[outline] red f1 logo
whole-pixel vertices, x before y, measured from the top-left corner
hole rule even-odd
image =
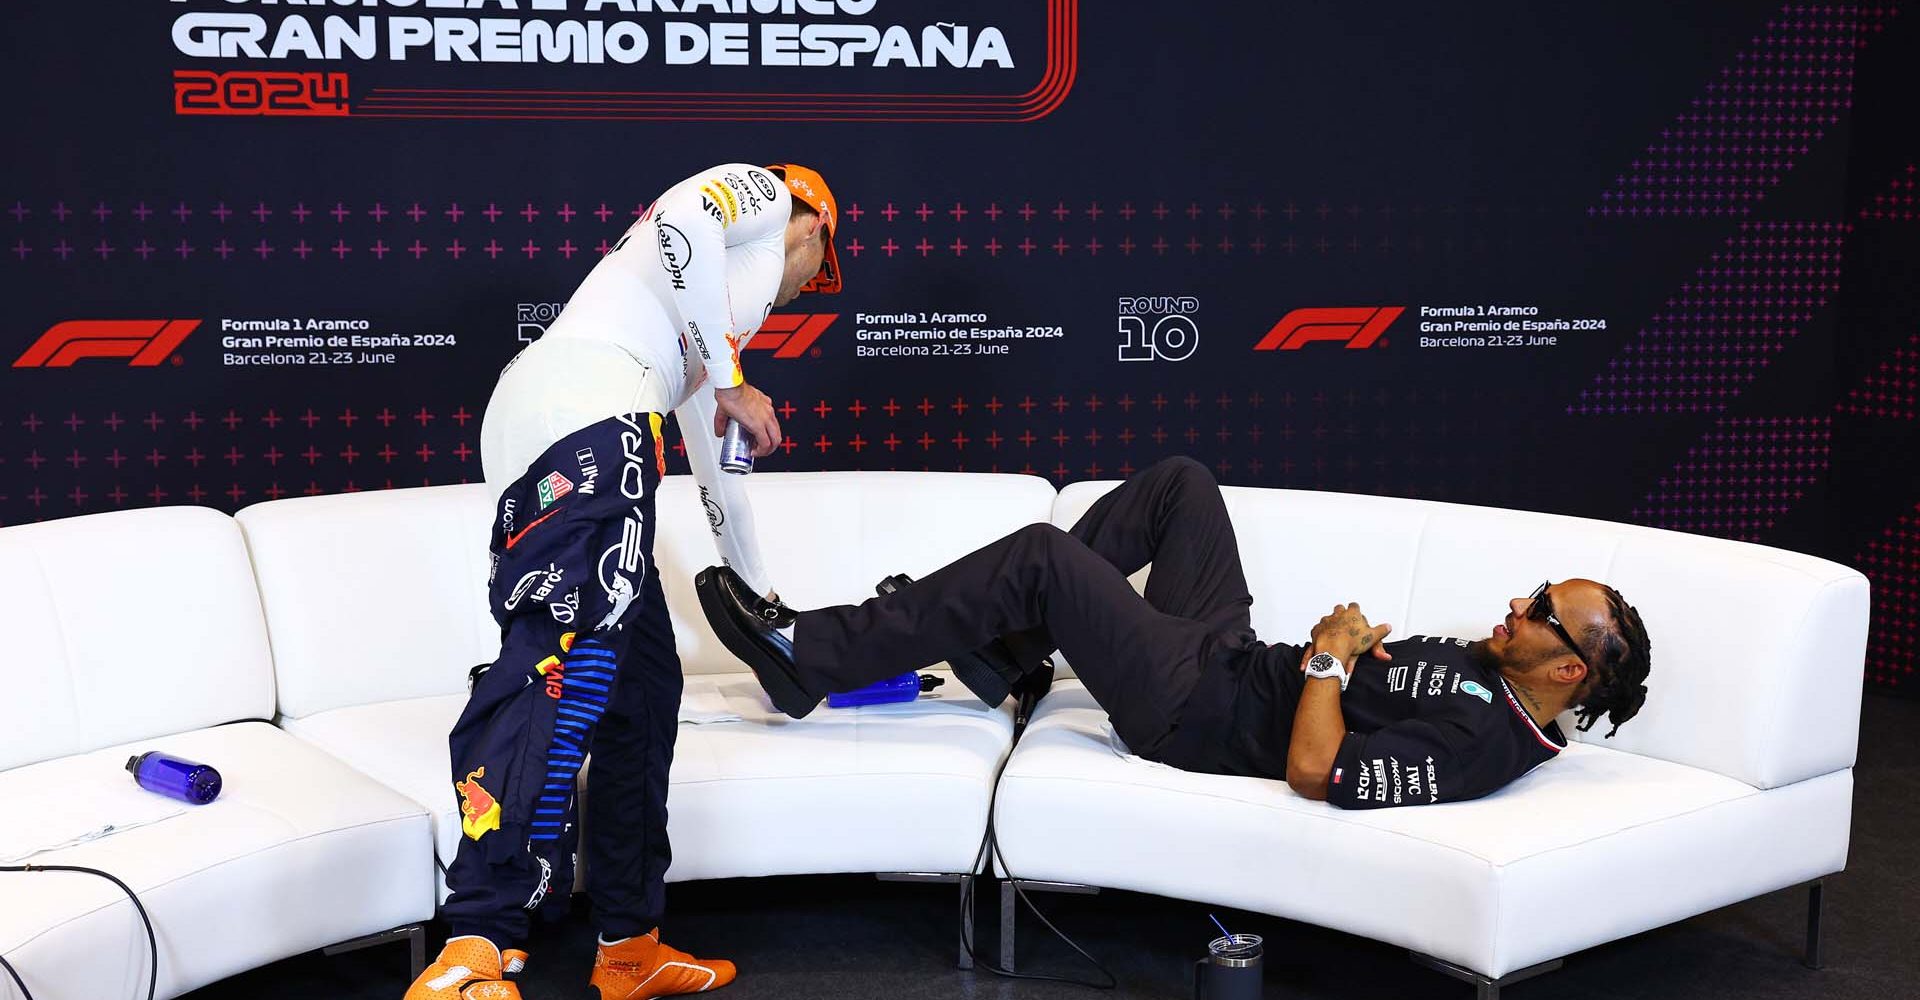
[[[131,367],[154,367],[165,361],[188,335],[200,325],[201,320],[79,320],[59,323],[50,328],[12,364],[16,368],[70,367],[77,360],[85,358],[129,358]]]
[[[1365,349],[1373,346],[1403,311],[1405,307],[1351,307],[1347,308],[1303,308],[1288,312],[1254,347],[1255,351],[1298,350],[1313,341],[1340,341],[1349,349]]]
[[[775,358],[792,358],[804,356],[807,351],[837,318],[838,314],[772,314],[767,317],[747,345],[746,350],[772,350]]]

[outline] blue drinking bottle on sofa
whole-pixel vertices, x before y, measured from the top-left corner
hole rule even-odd
[[[853,707],[867,705],[910,702],[918,698],[920,694],[944,683],[944,678],[933,675],[921,675],[914,672],[909,672],[853,691],[828,695],[828,705],[833,708]]]
[[[159,752],[149,752],[129,758],[126,767],[141,787],[193,805],[209,803],[217,797],[222,787],[222,778],[215,768]]]

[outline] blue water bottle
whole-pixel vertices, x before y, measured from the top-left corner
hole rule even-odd
[[[126,767],[140,786],[154,792],[194,805],[209,803],[217,797],[222,787],[222,778],[215,768],[159,752],[148,752],[129,758]]]
[[[944,683],[944,678],[929,674],[925,675],[909,672],[853,691],[831,694],[827,700],[831,708],[853,707],[857,706],[909,702],[918,698],[921,693],[932,690]]]

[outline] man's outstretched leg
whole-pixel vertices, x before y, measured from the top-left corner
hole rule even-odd
[[[829,692],[850,690],[975,649],[997,635],[1044,627],[1075,664],[1078,674],[1112,718],[1117,732],[1138,752],[1150,755],[1171,729],[1215,644],[1208,625],[1152,609],[1112,564],[1058,528],[1038,523],[1018,530],[895,593],[853,605],[796,613],[727,587],[729,599],[708,615],[724,642],[754,668],[771,695],[781,686],[789,704],[800,704],[802,715]],[[722,566],[700,575],[710,585],[733,575]],[[790,644],[774,629],[790,624],[793,632]]]

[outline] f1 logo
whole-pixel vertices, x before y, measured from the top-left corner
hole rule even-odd
[[[130,367],[155,367],[165,361],[188,335],[200,325],[201,320],[78,320],[58,323],[51,327],[12,364],[16,368],[36,368],[71,367],[76,360],[86,358],[129,358]]]
[[[1387,329],[1404,311],[1404,307],[1352,307],[1348,308],[1303,308],[1288,312],[1254,347],[1254,351],[1297,350],[1314,341],[1340,341],[1349,349],[1364,349],[1374,346]]]
[[[746,346],[747,350],[771,350],[775,358],[792,358],[804,356],[808,350],[837,318],[839,314],[772,314],[767,316]]]

